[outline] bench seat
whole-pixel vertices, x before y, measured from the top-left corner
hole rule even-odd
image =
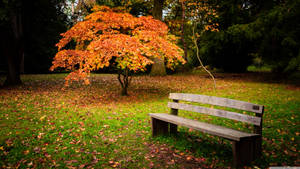
[[[233,141],[240,141],[244,139],[247,139],[256,137],[260,137],[260,135],[259,134],[249,133],[244,132],[216,125],[206,123],[190,119],[189,119],[174,115],[162,113],[150,113],[149,115],[153,118],[161,120],[170,123],[178,125],[183,126],[197,130],[213,135],[219,136]]]

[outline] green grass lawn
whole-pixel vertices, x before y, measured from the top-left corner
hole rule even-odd
[[[129,91],[130,96],[120,96],[120,86],[115,75],[103,74],[92,74],[91,79],[91,85],[87,86],[74,82],[70,87],[63,89],[65,74],[37,75],[22,75],[24,86],[0,89],[0,168],[226,168],[230,168],[232,161],[231,142],[184,128],[179,128],[180,132],[178,136],[152,138],[149,113],[169,112],[167,105],[169,92],[175,92],[194,93],[224,97],[265,105],[265,111],[263,123],[263,157],[253,162],[251,167],[265,168],[269,166],[300,166],[299,146],[300,138],[299,134],[300,124],[300,87],[286,82],[279,82],[270,76],[259,74],[216,74],[217,90],[213,90],[213,83],[206,75],[193,73],[160,77],[138,76],[133,78]],[[247,131],[251,130],[251,126],[244,124],[219,118],[186,112],[181,112],[179,115]],[[4,80],[2,76],[0,83]]]

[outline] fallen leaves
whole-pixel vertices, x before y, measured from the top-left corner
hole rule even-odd
[[[39,133],[37,137],[39,139],[43,138],[41,137],[46,133]]]
[[[7,139],[5,142],[5,144],[9,147],[13,146],[13,139]]]
[[[36,147],[32,150],[36,153],[40,153],[41,149],[40,147]]]
[[[228,162],[215,159],[222,159],[217,149],[209,152],[210,155],[199,155],[188,145],[179,143],[175,141],[164,145],[154,143],[150,138],[151,134],[150,120],[147,113],[152,112],[165,112],[169,111],[166,105],[168,93],[173,92],[184,92],[209,94],[210,80],[200,75],[180,75],[161,77],[138,76],[133,78],[130,97],[119,97],[118,86],[115,75],[105,74],[95,74],[91,76],[91,85],[87,87],[74,84],[68,89],[61,91],[64,74],[56,75],[23,75],[25,86],[10,90],[0,89],[0,168],[33,168],[37,166],[41,168],[130,168],[176,168],[176,166],[187,168],[209,168],[218,166],[217,161],[223,168]],[[282,84],[271,84],[258,82],[257,78],[247,76],[234,78],[229,78],[225,76],[217,81],[219,87],[215,94],[241,98],[243,100],[252,100],[268,105],[264,115],[263,144],[263,157],[262,162],[254,164],[262,168],[261,165],[269,166],[269,164],[291,166],[299,165],[299,133],[298,129],[300,97],[298,91],[287,91]],[[190,139],[192,145],[205,142],[197,140]],[[259,86],[261,94],[258,98],[254,89]],[[43,78],[49,80],[33,80],[31,79]],[[202,120],[215,120],[211,118],[203,118]],[[198,132],[191,131],[190,135],[194,135]],[[208,137],[207,141],[211,142],[212,138]],[[236,127],[244,128],[237,123]],[[199,151],[205,151],[203,146]],[[71,162],[75,159],[79,162]],[[187,152],[178,148],[188,150]]]
[[[29,154],[30,151],[28,150],[24,150],[26,151],[23,151],[24,156],[25,155]]]
[[[48,116],[45,115],[41,117],[40,120],[41,121],[42,121]]]
[[[145,159],[149,161],[149,167],[152,168],[173,168],[176,166],[180,168],[197,168],[201,165],[201,168],[209,168],[205,162],[207,160],[204,158],[199,158],[195,157],[190,153],[184,153],[172,148],[165,144],[156,144],[146,143],[147,147],[149,147],[149,152],[150,153],[146,154]],[[153,161],[157,161],[154,164]]]
[[[109,160],[109,164],[114,168],[116,168],[119,164],[119,162],[115,162],[111,160],[110,162]]]
[[[78,163],[78,160],[71,160],[63,162],[68,165],[72,164],[73,163]]]
[[[74,139],[69,143],[72,144],[78,144],[82,141],[80,140],[78,140]]]

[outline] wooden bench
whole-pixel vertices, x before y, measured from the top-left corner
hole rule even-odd
[[[169,102],[167,106],[171,108],[171,114],[159,113],[150,113],[152,128],[152,136],[156,136],[160,134],[177,133],[177,125],[186,127],[206,133],[224,138],[232,141],[233,161],[234,167],[238,167],[249,163],[261,155],[262,133],[262,118],[264,110],[264,106],[236,100],[211,96],[179,93],[170,93],[169,98],[173,100],[173,102]],[[198,121],[177,116],[178,114],[178,110],[183,110],[195,112],[224,118],[252,124],[254,125],[254,129],[253,133],[249,133],[225,127]],[[194,102],[237,109],[247,111],[254,112],[257,116],[252,116],[234,112],[211,108],[199,106],[183,103],[179,103],[180,100],[190,102]]]

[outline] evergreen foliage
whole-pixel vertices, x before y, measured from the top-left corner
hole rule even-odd
[[[220,32],[207,32],[201,39],[200,45],[201,47],[201,55],[208,58],[209,64],[228,72],[237,72],[246,71],[246,68],[255,60],[261,59],[264,64],[271,65],[273,72],[292,73],[300,69],[299,41],[300,33],[300,9],[299,0],[289,1],[268,1],[257,3],[254,1],[246,1],[241,4],[228,3],[228,1],[224,2],[220,2],[218,10],[220,16],[219,20],[220,26]]]

